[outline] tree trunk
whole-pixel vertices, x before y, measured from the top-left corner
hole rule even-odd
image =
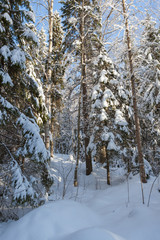
[[[125,28],[127,40],[128,54],[129,63],[131,79],[132,92],[133,102],[134,115],[135,119],[136,134],[136,138],[138,153],[139,166],[140,170],[141,181],[144,183],[146,183],[146,177],[145,173],[143,156],[142,151],[141,140],[140,133],[140,129],[138,113],[137,104],[137,100],[135,86],[135,78],[133,70],[132,52],[131,49],[131,42],[129,33],[128,20],[126,12],[125,1],[126,0],[122,0],[123,11],[125,23]]]
[[[46,77],[46,89],[45,93],[46,101],[46,106],[48,110],[48,113],[50,113],[50,97],[51,79],[52,72],[51,65],[51,61],[52,47],[53,29],[53,0],[48,0],[48,12],[49,34],[49,39],[48,56],[47,70]],[[50,128],[50,120],[48,119],[45,125],[45,145],[48,150],[49,150],[50,146],[50,138],[49,134]]]
[[[107,179],[107,184],[110,185],[110,165],[109,158],[107,152],[106,146],[104,145],[103,145],[101,153],[102,151],[103,155],[104,160],[105,158],[106,165]]]
[[[78,185],[78,167],[79,163],[80,147],[80,116],[81,100],[81,91],[80,94],[79,99],[78,114],[78,122],[77,126],[78,124],[77,128],[78,132],[77,130],[77,157],[75,170],[74,175],[74,186],[77,187]]]
[[[53,158],[54,144],[53,138],[54,132],[54,115],[53,114],[54,110],[53,97],[51,99],[51,124],[50,129],[51,133],[50,148],[50,157]]]
[[[108,154],[106,152],[106,159],[107,167],[106,165],[107,173],[107,184],[110,185],[110,167]]]
[[[45,124],[45,145],[48,150],[49,150],[50,146],[50,138],[49,133],[50,128],[49,124],[50,126],[49,122],[50,124],[50,119],[48,119]],[[49,110],[49,105],[50,107],[49,100],[50,99],[49,92],[49,88],[46,87],[45,96],[45,103],[48,111],[48,115],[50,111]]]
[[[87,99],[87,91],[86,76],[86,72],[85,47],[85,34],[84,30],[85,28],[85,24],[84,17],[85,19],[84,12],[84,0],[82,2],[82,7],[81,24],[81,30],[80,28],[81,36],[81,42],[82,40],[81,49],[81,79],[82,87],[83,105],[83,109],[82,114],[83,112],[84,130],[84,146],[85,152],[86,170],[86,175],[87,175],[91,174],[92,170],[92,165],[91,156],[88,152],[87,154],[87,148],[89,143],[88,128],[89,120],[88,111],[87,104],[88,106]]]

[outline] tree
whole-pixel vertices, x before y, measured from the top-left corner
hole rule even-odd
[[[37,124],[38,120],[38,116],[36,115],[40,110],[42,96],[41,93],[41,82],[38,83],[34,76],[34,72],[32,68],[28,68],[27,63],[32,59],[27,50],[32,43],[35,47],[38,43],[38,39],[33,31],[33,27],[29,22],[34,22],[34,15],[31,9],[29,1],[5,1],[5,0],[0,3],[1,9],[1,25],[0,29],[1,33],[0,42],[1,47],[0,50],[0,111],[0,136],[1,162],[1,166],[8,177],[7,184],[7,188],[3,196],[4,198],[6,194],[12,193],[10,197],[19,202],[23,203],[28,201],[32,204],[38,204],[37,197],[43,193],[38,192],[38,188],[34,187],[30,178],[32,174],[27,175],[24,169],[24,164],[29,165],[28,162],[33,159],[33,165],[37,162],[36,167],[45,168],[48,179],[52,184],[54,179],[50,178],[47,166],[47,161],[49,158],[49,153],[46,149],[40,134],[40,130]],[[1,176],[5,187],[5,175]],[[24,162],[25,158],[29,158],[27,162]],[[11,180],[12,185],[8,184]]]
[[[141,111],[142,114],[141,119],[143,142],[143,146],[146,159],[151,163],[154,169],[155,173],[156,173],[157,166],[160,152],[160,136],[158,128],[160,124],[159,120],[160,98],[159,90],[160,78],[160,49],[159,45],[160,41],[160,31],[156,27],[156,23],[148,14],[146,19],[141,22],[144,24],[144,30],[142,34],[141,41],[140,45],[137,52],[136,63],[136,77],[138,80],[138,85],[139,89],[138,93],[140,97],[139,100],[139,106],[142,110]]]
[[[52,45],[53,37],[53,0],[49,1],[49,0],[46,2],[48,13],[48,26],[49,26],[48,30],[49,36],[48,53],[47,57],[46,72],[45,87],[46,105],[48,110],[49,116],[51,111],[50,107],[50,99],[51,83],[52,69],[51,65],[52,57],[52,51],[53,43]],[[50,146],[50,123],[49,118],[45,125],[45,144],[47,149],[49,150]]]
[[[58,12],[53,13],[53,0],[44,0],[37,3],[38,6],[42,7],[44,12],[46,12],[46,15],[42,17],[40,22],[47,19],[48,39],[47,50],[47,54],[45,54],[43,62],[45,62],[44,75],[44,79],[43,83],[44,83],[45,94],[46,104],[48,111],[48,119],[45,124],[44,131],[45,129],[45,144],[47,149],[50,150],[51,156],[53,158],[53,150],[54,146],[53,142],[56,137],[59,127],[56,122],[56,115],[58,111],[61,107],[60,98],[61,100],[61,93],[60,93],[63,83],[62,79],[64,74],[64,68],[62,65],[63,58],[62,49],[62,45],[63,33],[61,25],[61,20]],[[53,131],[55,134],[53,137]]]
[[[132,154],[131,150],[132,142],[132,136],[133,134],[131,128],[132,118],[132,114],[130,114],[130,108],[127,104],[129,99],[128,92],[123,87],[122,81],[111,60],[108,56],[104,47],[102,47],[99,56],[95,59],[94,63],[97,70],[95,76],[95,84],[93,88],[92,97],[92,104],[91,117],[93,124],[93,128],[89,146],[92,155],[92,159],[97,162],[106,163],[107,173],[107,183],[110,184],[110,165],[115,166],[124,166],[130,164]]]
[[[125,0],[122,0],[123,13],[124,19],[125,29],[127,42],[128,54],[129,67],[131,82],[132,89],[133,105],[135,121],[136,133],[136,138],[138,153],[139,164],[141,180],[144,183],[146,183],[146,179],[144,166],[144,162],[143,158],[141,142],[140,129],[138,111],[137,104],[137,100],[135,84],[135,77],[133,69],[132,51],[131,41],[130,37],[128,21],[126,10]]]
[[[61,9],[62,13],[64,29],[66,31],[65,42],[64,40],[65,45],[64,45],[67,52],[72,52],[79,63],[80,75],[81,76],[80,83],[82,91],[82,104],[83,126],[83,142],[85,157],[84,157],[86,164],[86,174],[89,175],[92,170],[92,163],[90,154],[87,150],[88,145],[89,141],[90,122],[88,113],[90,108],[91,99],[90,84],[92,76],[91,65],[92,59],[94,55],[97,50],[97,45],[99,45],[98,37],[99,31],[99,24],[100,26],[99,18],[100,17],[96,15],[99,10],[96,0],[95,2],[87,1],[66,1],[61,2],[63,5]]]
[[[62,107],[62,90],[64,86],[63,85],[63,78],[65,69],[64,62],[64,55],[62,51],[63,32],[61,24],[61,19],[58,12],[56,10],[53,15],[53,37],[52,42],[53,40],[52,60],[53,69],[52,71],[51,82],[52,87],[51,88],[51,137],[50,149],[51,157],[53,157],[53,153],[54,147],[53,138],[55,139],[58,134],[59,125],[58,120],[58,114]]]
[[[46,78],[46,65],[48,52],[47,41],[47,37],[44,28],[42,27],[40,31],[37,31],[38,38],[39,42],[38,48],[36,50],[36,56],[34,66],[35,64],[35,71],[37,76],[41,81],[43,86]]]

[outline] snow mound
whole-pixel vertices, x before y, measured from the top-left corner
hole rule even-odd
[[[124,240],[124,238],[119,237],[119,236],[108,231],[102,228],[96,228],[98,227],[94,228],[93,227],[91,228],[83,229],[76,232],[62,239],[65,240],[90,240],[88,239],[95,240]]]
[[[61,237],[65,238],[65,235],[71,234],[75,232],[80,230],[82,231],[80,235],[79,234],[76,236],[84,235],[82,229],[97,226],[102,222],[99,216],[90,209],[82,204],[72,201],[64,200],[62,201],[54,202],[50,203],[38,208],[27,214],[17,222],[11,222],[8,226],[5,231],[1,236],[1,240],[43,240],[50,240],[54,239],[55,240]]]

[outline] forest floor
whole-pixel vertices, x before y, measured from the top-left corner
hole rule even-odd
[[[44,205],[31,211],[17,221],[11,221],[0,224],[0,239],[3,240],[91,240],[160,240],[160,192],[158,191],[160,184],[160,179],[157,179],[153,187],[149,206],[147,206],[151,187],[155,177],[151,177],[146,184],[143,184],[144,198],[144,205],[142,201],[141,185],[139,175],[131,176],[127,179],[124,174],[124,170],[120,168],[116,169],[111,169],[111,186],[106,185],[106,169],[95,164],[94,165],[93,173],[89,176],[85,176],[85,164],[80,162],[78,176],[78,188],[73,186],[75,162],[72,156],[66,155],[56,155],[51,163],[51,172],[54,177],[53,194],[48,197],[48,202]]]

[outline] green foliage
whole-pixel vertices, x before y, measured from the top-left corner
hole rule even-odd
[[[38,42],[37,33],[32,23],[34,22],[34,15],[30,5],[30,1],[26,0],[17,0],[13,1],[3,0],[0,3],[0,110],[0,144],[0,151],[5,147],[7,155],[3,155],[2,161],[4,161],[8,168],[5,172],[11,171],[10,175],[7,180],[13,183],[12,187],[7,183],[7,190],[12,192],[14,200],[19,204],[25,204],[23,203],[33,204],[37,202],[36,197],[41,195],[36,185],[33,187],[30,181],[31,171],[35,175],[36,163],[41,162],[43,166],[49,158],[49,153],[46,149],[40,134],[40,130],[36,122],[41,123],[46,119],[47,113],[45,105],[45,100],[41,80],[37,78],[33,65],[35,63],[36,53],[38,46]],[[28,170],[30,165],[34,165],[33,169]],[[27,159],[26,163],[22,162],[22,158]],[[16,163],[12,168],[13,162]],[[6,182],[4,178],[2,182]],[[19,189],[24,190],[20,192]]]
[[[141,113],[140,117],[141,121],[142,136],[143,146],[145,157],[152,165],[155,173],[157,174],[157,163],[159,166],[159,159],[156,157],[159,155],[160,143],[160,134],[159,130],[160,122],[159,118],[160,108],[160,90],[159,92],[160,86],[160,33],[159,28],[156,27],[156,22],[148,14],[146,18],[142,23],[144,26],[144,30],[141,39],[141,43],[138,49],[136,59],[136,76],[138,80],[138,95],[142,97],[139,100],[139,108],[141,109]]]
[[[113,166],[118,160],[119,164],[126,164],[129,159],[131,160],[132,132],[133,129],[131,128],[130,121],[133,123],[129,114],[129,106],[127,105],[129,102],[129,97],[127,92],[123,87],[120,77],[113,64],[111,60],[108,56],[103,46],[99,55],[95,61],[95,70],[96,68],[95,83],[92,93],[92,99],[91,118],[93,122],[93,127],[92,134],[90,138],[90,143],[88,147],[92,154],[92,158],[97,160],[96,161],[101,163],[102,154],[102,150],[105,145],[107,157]],[[103,160],[106,161],[107,159]]]

